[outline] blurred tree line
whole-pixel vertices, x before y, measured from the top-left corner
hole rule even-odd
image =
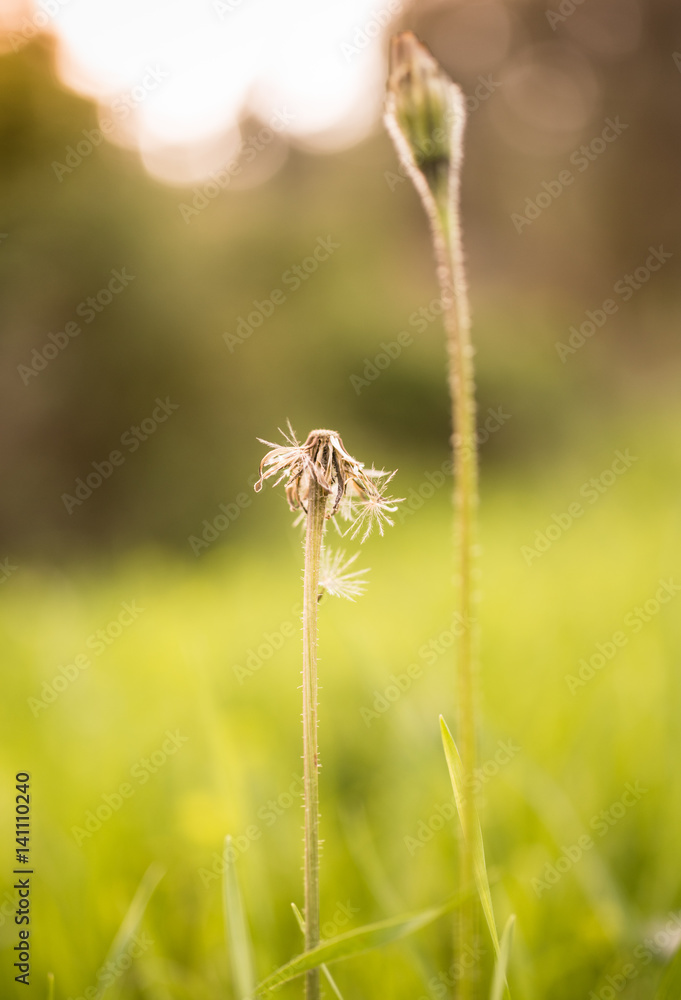
[[[51,40],[43,36],[0,57],[0,308],[2,324],[0,555],[53,557],[91,547],[104,552],[149,539],[189,552],[187,537],[249,486],[262,450],[255,436],[272,437],[288,417],[302,436],[314,425],[336,425],[363,456],[416,469],[444,452],[449,425],[442,340],[427,235],[417,200],[398,174],[389,142],[380,128],[363,144],[334,155],[314,156],[274,138],[284,166],[262,185],[234,182],[202,182],[188,190],[161,185],[147,176],[136,154],[100,139],[96,108],[59,84]],[[492,464],[543,462],[567,436],[570,420],[593,421],[628,408],[632,387],[653,399],[677,392],[671,360],[677,358],[681,136],[681,9],[669,0],[592,0],[582,6],[563,4],[425,4],[404,15],[468,94],[471,108],[463,196],[468,262],[479,356],[481,414],[501,405],[515,417],[502,446],[491,439],[483,460]],[[561,362],[555,348],[609,297],[616,281],[644,264],[651,245],[674,255],[575,356]],[[627,125],[614,142],[597,142],[608,120]],[[258,131],[261,122],[244,121],[243,135]],[[560,184],[565,168],[574,174],[574,184]]]

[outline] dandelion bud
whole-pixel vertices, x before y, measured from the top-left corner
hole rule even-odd
[[[461,90],[453,83],[428,50],[412,32],[407,31],[392,37],[385,120],[401,161],[431,212],[434,207],[440,221],[444,221],[449,202],[455,193],[462,154],[462,137],[465,120],[465,104]]]

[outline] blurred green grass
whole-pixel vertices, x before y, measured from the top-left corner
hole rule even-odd
[[[54,970],[58,997],[81,997],[99,969],[144,869],[155,859],[168,869],[144,920],[152,945],[110,989],[127,997],[208,998],[232,995],[222,924],[220,879],[209,876],[227,833],[245,845],[239,868],[261,976],[299,950],[299,933],[289,903],[301,901],[302,812],[288,790],[301,772],[298,611],[302,550],[279,492],[265,491],[248,510],[251,532],[216,542],[201,558],[184,560],[155,549],[139,550],[116,563],[59,571],[22,566],[3,586],[0,626],[6,661],[0,757],[4,794],[10,796],[16,771],[32,772],[35,879],[35,983]],[[519,914],[511,973],[525,998],[587,996],[608,972],[620,969],[653,920],[679,906],[678,834],[681,819],[679,617],[674,597],[636,634],[623,626],[627,614],[654,595],[661,579],[678,579],[679,527],[674,430],[680,413],[664,408],[604,427],[535,472],[482,466],[482,762],[492,761],[499,739],[521,748],[482,786],[483,816],[488,862],[500,875],[492,890],[501,926],[511,910]],[[436,720],[440,712],[453,721],[453,664],[446,650],[431,663],[422,648],[451,626],[450,489],[445,485],[381,539],[371,538],[360,560],[371,567],[369,593],[355,604],[325,600],[321,616],[322,889],[324,922],[342,930],[404,910],[440,902],[455,890],[455,821],[416,848],[410,842],[452,796]],[[381,993],[404,999],[428,995],[407,947],[397,945],[334,969],[345,996]],[[520,551],[576,498],[583,483],[608,468],[617,447],[639,458],[543,555],[528,566]],[[95,634],[133,600],[145,611],[119,636],[35,718],[27,704]],[[564,678],[623,627],[627,645],[573,695]],[[538,896],[532,884],[586,829],[595,844],[554,886]],[[433,976],[450,968],[449,924],[445,920],[417,937]],[[125,781],[134,793],[79,846],[72,831]],[[648,791],[601,837],[591,823],[637,780]],[[424,669],[399,698],[366,723],[361,714],[413,662]],[[187,740],[140,784],[136,774],[176,729]],[[397,474],[400,492],[412,496],[445,455]],[[650,996],[658,961],[638,966],[626,997]],[[389,884],[372,868],[363,839],[367,826]],[[13,815],[2,811],[0,841],[12,848]],[[8,918],[0,926],[2,952],[13,947],[15,928]]]

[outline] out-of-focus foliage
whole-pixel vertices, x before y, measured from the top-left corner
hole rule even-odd
[[[8,664],[2,703],[2,780],[7,790],[18,767],[33,771],[36,895],[36,982],[50,967],[56,972],[59,997],[79,997],[95,979],[139,879],[152,860],[168,868],[142,926],[150,944],[117,983],[125,997],[213,998],[231,995],[218,874],[225,833],[233,836],[260,977],[300,951],[300,934],[289,905],[301,902],[299,537],[286,516],[278,545],[215,546],[193,566],[150,550],[125,559],[108,576],[18,573],[4,585],[0,635]],[[546,479],[489,484],[485,494],[481,778],[481,810],[497,920],[518,913],[511,972],[518,996],[570,1000],[607,986],[605,978],[633,961],[636,973],[625,996],[647,1000],[676,937],[663,928],[679,902],[678,829],[681,823],[679,594],[649,615],[661,578],[679,581],[678,494],[664,479],[674,432],[669,421],[666,435],[542,555],[527,566],[520,552],[578,490],[584,475],[579,462],[553,463]],[[453,716],[448,488],[444,486],[382,538],[367,542],[361,560],[372,567],[369,592],[355,604],[325,598],[320,606],[322,882],[323,936],[440,902],[456,891],[456,816],[436,718]],[[398,1000],[428,995],[410,950],[404,943],[333,968],[343,994],[369,996],[377,986]],[[453,960],[446,919],[414,938],[425,956],[427,976],[448,976]],[[136,602],[141,613],[99,653],[87,639],[119,616],[122,602]],[[27,699],[44,700],[80,652],[91,662],[34,716]],[[243,515],[258,533],[280,498],[266,492]],[[609,430],[640,456],[651,429],[623,425]],[[627,643],[599,662],[597,644],[605,645],[621,630]],[[10,845],[14,819],[7,809],[0,820],[0,840]],[[7,918],[0,928],[0,946],[11,949],[16,929]],[[571,692],[568,681],[592,657],[597,665]],[[542,889],[548,866],[568,867],[555,884]],[[643,795],[623,810],[620,798],[638,782]],[[187,740],[164,754],[168,730]],[[578,839],[587,833],[594,845],[579,855]],[[594,474],[609,456],[591,454]],[[126,781],[133,794],[115,799]],[[300,996],[299,983],[281,995]]]
[[[2,373],[0,459],[8,485],[0,501],[4,545],[14,553],[59,554],[86,543],[108,548],[152,537],[188,551],[187,537],[221,502],[228,503],[244,487],[252,468],[256,434],[269,435],[288,416],[303,434],[314,425],[340,426],[401,466],[445,446],[447,417],[440,324],[431,306],[436,297],[425,223],[381,130],[361,147],[317,158],[294,150],[279,173],[262,186],[238,190],[239,178],[186,222],[178,206],[192,203],[197,191],[162,187],[146,177],[136,156],[104,141],[69,172],[55,168],[97,123],[95,108],[59,86],[49,47],[39,40],[0,58],[0,165]],[[667,358],[676,349],[678,258],[675,254],[581,349],[562,364],[554,347],[611,295],[615,282],[644,262],[651,244],[675,253],[679,219],[681,76],[671,45],[680,14],[667,1],[645,4],[599,1],[551,25],[541,4],[427,6],[407,18],[472,98],[462,201],[479,362],[481,410],[501,405],[514,414],[514,429],[501,450],[491,442],[487,461],[538,462],[604,414],[674,389]],[[125,430],[152,414],[155,398],[169,396],[180,408],[84,503],[67,511],[61,497],[118,447]],[[405,329],[416,341],[368,386],[349,381]],[[136,276],[89,324],[77,307],[107,285],[115,268]],[[71,320],[83,331],[38,374],[22,377],[17,366],[27,366]],[[242,343],[225,344],[223,333],[234,335],[276,288],[287,297]],[[292,269],[312,253],[320,237],[339,246],[297,289]],[[577,152],[600,135],[608,118],[628,126],[595,160]],[[539,193],[551,204],[519,233],[513,221]],[[552,201],[545,190],[569,166],[575,181]]]

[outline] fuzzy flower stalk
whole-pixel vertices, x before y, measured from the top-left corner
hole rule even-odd
[[[272,448],[262,460],[255,490],[259,493],[265,480],[274,477],[274,485],[284,482],[289,506],[305,523],[303,622],[303,672],[304,848],[304,929],[306,951],[320,944],[319,833],[318,674],[317,669],[318,632],[318,603],[325,592],[351,599],[363,592],[363,570],[348,570],[356,556],[346,560],[343,551],[332,555],[323,548],[326,523],[338,515],[349,523],[345,532],[364,541],[375,525],[382,536],[385,526],[394,524],[390,516],[399,501],[385,495],[385,488],[395,474],[366,468],[349,454],[336,431],[320,429],[311,431],[303,445],[299,443],[290,427],[283,446],[263,441]],[[320,993],[320,972],[318,968],[305,973],[305,992],[307,1000],[318,1000]]]
[[[459,196],[465,109],[463,93],[448,77],[424,45],[409,31],[392,38],[385,121],[403,167],[413,182],[426,210],[431,229],[447,339],[452,417],[455,488],[456,610],[465,626],[456,640],[457,733],[464,772],[471,775],[476,764],[476,659],[472,623],[475,619],[475,569],[478,474],[473,356],[470,334],[470,321],[459,214]],[[471,782],[467,781],[462,805],[460,865],[461,886],[473,882],[473,861],[469,845],[473,843],[475,811]],[[473,899],[458,911],[454,953],[461,954],[474,945],[479,914]],[[458,996],[464,1000],[477,993],[473,973],[469,972],[459,981]]]

